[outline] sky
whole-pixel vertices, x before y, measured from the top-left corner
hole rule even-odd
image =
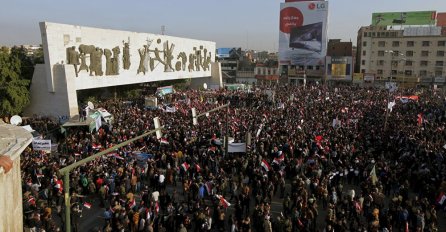
[[[164,25],[166,35],[203,40],[215,41],[217,47],[240,47],[247,49],[274,51],[278,50],[280,3],[285,0],[139,0],[79,0],[75,1],[55,0],[0,0],[0,45],[41,44],[40,30],[38,23],[44,21],[77,25],[157,34],[161,34],[161,29]],[[358,29],[362,26],[370,25],[373,12],[422,11],[429,10],[434,10],[438,12],[446,12],[446,0],[329,0],[329,10],[328,39],[342,39],[342,41],[351,41],[355,44]]]

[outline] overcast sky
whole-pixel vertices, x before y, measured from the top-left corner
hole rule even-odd
[[[1,0],[0,15],[0,45],[41,44],[40,32],[38,22],[45,21],[114,29],[161,34],[161,26],[165,25],[165,34],[175,36],[214,41],[217,43],[217,47],[239,47],[258,50],[278,51],[278,43],[280,3],[285,0],[164,0],[157,1],[151,0],[135,0],[131,1],[113,0],[79,0],[75,1],[57,0],[15,0],[11,1]],[[328,38],[356,42],[357,31],[361,26],[370,25],[372,12],[414,11],[434,10],[438,12],[446,12],[446,0],[330,0],[329,8]]]

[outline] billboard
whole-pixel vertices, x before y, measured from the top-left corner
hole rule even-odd
[[[438,13],[437,16],[437,23],[436,25],[440,27],[446,27],[446,13],[444,12],[440,13]]]
[[[326,59],[326,68],[327,78],[333,80],[352,80],[352,57],[342,56],[337,57],[333,57],[327,56]]]
[[[372,25],[380,25],[384,26],[393,25],[434,25],[436,17],[436,11],[414,11],[410,12],[388,12],[372,13]]]
[[[279,41],[279,62],[283,65],[324,65],[327,45],[327,27],[328,5],[328,1],[299,1],[297,2],[293,2],[281,3]]]

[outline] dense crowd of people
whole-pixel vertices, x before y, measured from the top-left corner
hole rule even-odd
[[[114,117],[113,123],[90,132],[88,127],[70,127],[61,135],[56,124],[41,123],[44,118],[30,118],[25,121],[38,131],[51,131],[59,150],[48,154],[27,148],[22,157],[24,216],[25,226],[40,231],[62,231],[64,220],[64,184],[58,170],[68,165],[137,136],[154,128],[153,117],[159,117],[163,128],[161,140],[153,134],[122,147],[73,170],[70,175],[71,224],[75,232],[83,222],[82,211],[91,208],[103,212],[101,225],[94,231],[287,231],[438,231],[446,196],[446,164],[444,155],[446,150],[446,101],[444,93],[428,90],[404,89],[390,93],[386,90],[349,87],[328,88],[320,85],[302,87],[256,87],[251,91],[208,90],[204,91],[189,90],[173,93],[161,100],[160,109],[145,108],[143,97],[136,99],[109,99],[95,104],[108,110]],[[224,140],[226,134],[237,143],[246,143],[246,153],[225,153]],[[202,113],[230,102],[230,106],[197,119],[198,125],[192,125],[191,107]],[[417,94],[417,101],[402,97]],[[389,109],[387,104],[395,100],[395,105]],[[278,209],[273,209],[278,200],[281,205]]]

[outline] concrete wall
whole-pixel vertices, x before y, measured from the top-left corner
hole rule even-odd
[[[20,156],[14,160],[12,170],[6,174],[0,174],[0,231],[23,231],[23,219],[22,196],[21,180],[20,167]]]
[[[3,167],[0,167],[0,231],[10,232],[23,231],[23,217],[22,194],[22,183],[20,167],[20,156],[24,149],[31,143],[32,139],[31,133],[20,127],[4,123],[0,119],[0,154],[9,156],[13,163],[13,168],[8,173],[4,173]]]
[[[166,80],[204,78],[196,83],[221,84],[221,72],[219,66],[214,64],[215,60],[215,42],[144,33],[95,28],[45,22],[41,22],[40,26],[45,59],[45,64],[36,66],[31,86],[31,103],[24,111],[24,116],[32,116],[33,114],[67,118],[72,117],[78,114],[77,95],[76,91],[80,90],[113,86],[134,84]],[[86,70],[78,71],[76,76],[75,66],[68,61],[68,48],[74,47],[74,51],[81,55],[80,45],[90,45],[92,49],[99,48],[104,50],[119,47],[119,53],[111,55],[113,59],[117,61],[118,72],[106,74],[107,63],[105,54],[101,55],[103,75],[97,75]],[[130,65],[129,69],[124,69],[124,43],[129,43],[129,55]],[[90,53],[84,53],[86,66],[90,66]],[[146,73],[139,71],[142,66]],[[81,69],[79,64],[76,69]],[[146,51],[146,55],[140,53]]]
[[[217,89],[217,87],[222,88],[223,88],[222,74],[221,71],[221,64],[218,62],[210,64],[212,65],[211,71],[212,70],[212,77],[198,78],[191,79],[191,82],[190,87],[195,89],[202,88],[204,83],[206,83],[208,87],[208,88]]]

